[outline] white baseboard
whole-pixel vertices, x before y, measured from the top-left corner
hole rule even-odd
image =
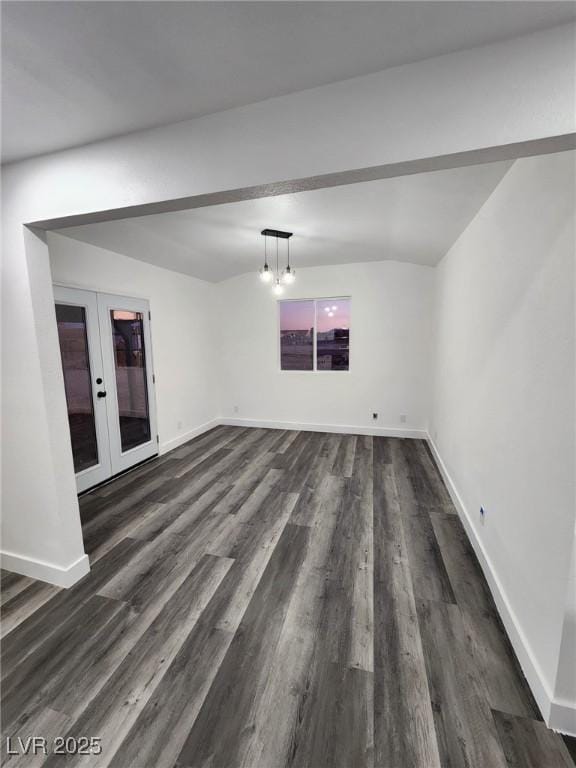
[[[218,421],[222,425],[273,429],[324,432],[380,436],[427,439],[428,435],[425,430],[413,429],[403,429],[391,427],[368,427],[362,426],[306,423],[231,418],[223,417]]]
[[[162,455],[174,449],[205,432],[221,424],[223,420],[216,418],[192,429],[183,434],[159,444],[159,454]]]
[[[559,700],[557,699],[551,702],[550,715],[547,725],[554,730],[559,732],[576,738],[576,703],[565,700]]]
[[[66,567],[16,554],[2,551],[0,555],[0,565],[3,569],[65,588],[69,588],[90,571],[88,556],[84,554],[74,562]]]
[[[428,436],[428,441],[453,502],[481,566],[503,623],[526,679],[548,727],[573,736],[576,732],[576,708],[573,703],[554,701],[552,693],[516,616],[490,558],[472,523],[472,518],[465,506],[456,486],[445,465],[433,440]]]

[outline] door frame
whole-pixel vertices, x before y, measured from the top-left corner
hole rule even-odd
[[[107,401],[108,427],[112,470],[114,475],[121,473],[135,465],[158,454],[159,440],[157,429],[157,417],[155,397],[155,378],[152,351],[151,332],[151,314],[148,300],[117,294],[98,292],[97,296],[104,371],[108,394]],[[118,396],[114,352],[112,345],[112,327],[110,311],[114,309],[131,311],[141,313],[143,318],[145,364],[149,423],[150,427],[150,440],[126,451],[122,451],[119,424]],[[107,344],[110,344],[111,355],[106,354]]]
[[[148,459],[158,455],[159,445],[154,365],[153,356],[150,306],[147,298],[106,292],[92,287],[54,282],[53,287],[54,302],[85,307],[93,403],[97,432],[99,465],[92,467],[75,474],[78,493],[82,493],[122,473]],[[143,313],[143,320],[150,440],[123,453],[121,447],[114,353],[112,342],[112,328],[109,309],[122,309]],[[97,398],[96,389],[103,387],[108,394],[106,398]],[[98,377],[103,379],[102,386],[95,383]],[[107,344],[110,354],[106,355]]]
[[[90,290],[53,285],[54,303],[72,306],[79,306],[85,309],[86,333],[90,371],[90,380],[92,401],[97,443],[98,463],[75,474],[78,494],[108,479],[112,473],[112,467],[110,451],[109,429],[106,404],[103,399],[97,397],[96,391],[101,385],[96,384],[96,379],[100,378],[105,382],[104,371],[100,338],[97,293]]]

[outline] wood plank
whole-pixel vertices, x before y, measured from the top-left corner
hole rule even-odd
[[[29,586],[13,595],[2,607],[1,612],[1,621],[0,636],[4,637],[16,627],[33,614],[60,591],[59,587],[31,579],[26,579],[25,583],[30,582]]]
[[[193,450],[189,451],[182,462],[180,462],[174,473],[174,477],[179,478],[188,474],[200,465],[204,463],[207,458],[222,450],[228,448],[230,443],[238,437],[232,430],[218,433],[211,441],[206,440],[199,445]]]
[[[573,768],[574,764],[567,748],[562,739],[547,728],[544,723],[529,718],[517,717],[494,709],[493,716],[504,751],[507,762],[508,768]]]
[[[297,430],[290,430],[285,432],[283,438],[277,442],[274,451],[281,454],[285,453],[292,443],[297,437],[300,431]]]
[[[82,523],[87,535],[105,525],[110,520],[122,521],[124,515],[135,514],[145,501],[154,500],[154,492],[156,492],[172,479],[161,471],[151,471],[141,477],[131,478],[131,482],[119,491],[110,492],[105,498],[97,493],[91,496],[90,500],[82,501],[80,506]]]
[[[357,437],[354,435],[343,435],[338,449],[332,469],[332,474],[348,477],[352,476],[353,463]]]
[[[426,449],[425,440],[404,439],[394,444],[393,448],[396,452],[394,463],[398,470],[407,474],[411,485],[415,503],[429,511],[435,509],[454,513],[455,511],[450,497],[437,468]],[[404,458],[400,462],[400,457]]]
[[[312,457],[308,471],[299,491],[299,497],[290,522],[299,525],[312,525],[323,502],[326,485],[330,484],[331,472],[340,443],[340,436],[333,433],[326,433],[318,448],[316,455]]]
[[[483,679],[489,704],[492,708],[521,716],[537,717],[538,710],[504,630],[479,564],[459,518],[442,512],[431,513],[432,521],[457,602],[461,610],[466,635],[479,675]]]
[[[305,555],[308,538],[308,528],[286,525],[215,678],[213,683],[178,757],[178,765],[195,766],[208,764],[232,766],[240,763],[246,740],[250,732],[245,723],[273,665],[275,649],[298,572]]]
[[[428,494],[432,500],[432,505],[439,508],[446,513],[451,514],[457,514],[456,510],[444,481],[426,440],[411,440],[409,444],[413,445],[414,464],[417,464],[419,473],[424,476],[427,487]]]
[[[386,464],[392,464],[393,460],[392,449],[393,444],[398,438],[393,438],[381,436],[374,436],[373,439],[374,462],[379,466]]]
[[[465,639],[465,631],[459,609],[456,605],[421,600],[417,602],[417,611],[441,761],[441,765],[460,766],[489,766],[493,768],[506,768],[506,761],[481,681],[477,676],[475,666]]]
[[[292,467],[308,444],[308,433],[300,431],[295,433],[295,436],[283,453],[277,452],[271,465],[274,468],[288,470]]]
[[[22,591],[34,584],[35,580],[31,578],[15,573],[0,569],[0,606],[3,605]]]
[[[350,547],[350,558],[349,589],[351,596],[351,636],[348,663],[350,667],[370,672],[374,671],[374,548],[373,525],[373,457],[372,436],[358,436],[357,440],[351,479],[345,501],[348,506],[348,518],[356,517],[352,531],[354,545]]]
[[[168,502],[162,503],[158,502],[151,504],[151,514],[144,515],[130,531],[131,538],[143,541],[154,541],[182,515],[186,513],[190,505]]]
[[[0,761],[2,765],[11,768],[40,768],[46,759],[44,754],[40,750],[37,754],[27,753],[19,745],[26,744],[26,740],[40,736],[46,739],[48,751],[52,748],[55,738],[64,734],[67,730],[71,720],[64,714],[49,708],[42,708],[29,715],[28,711],[10,734],[4,734],[1,743]],[[20,753],[15,755],[7,755],[8,735],[11,740],[11,750]]]
[[[70,756],[62,757],[51,755],[44,765],[49,766],[72,763],[76,766],[91,765],[107,765],[134,724],[155,689],[231,565],[231,560],[206,555],[164,607],[150,627],[142,636],[106,684],[68,731],[68,735],[83,734],[96,734],[102,738],[103,755]]]
[[[487,618],[493,618],[497,617],[497,611],[473,549],[470,543],[459,518],[453,515],[435,511],[430,514],[431,521],[445,567],[449,576],[455,598],[461,608],[466,610],[475,615]]]
[[[60,690],[52,702],[52,707],[69,714],[72,720],[76,720],[107,683],[137,643],[150,628],[168,602],[182,585],[188,575],[182,573],[180,580],[173,580],[166,584],[164,590],[156,595],[153,600],[148,600],[143,610],[136,612],[130,605],[126,605],[127,611],[117,614],[107,626],[107,630],[99,645],[97,652],[87,659],[78,685],[72,680]]]
[[[6,674],[2,682],[3,703],[2,712],[2,731],[9,734],[9,728],[18,720],[23,710],[36,708],[40,704],[48,707],[51,702],[51,695],[66,679],[69,671],[82,654],[89,655],[97,640],[99,631],[103,630],[108,622],[123,606],[117,603],[94,595],[82,604],[81,608],[61,624],[48,640],[42,643],[19,664]]]
[[[316,506],[316,514],[309,524],[309,537],[306,556],[301,566],[278,642],[275,663],[270,671],[262,694],[252,710],[251,721],[253,735],[246,747],[242,762],[244,766],[265,766],[288,765],[292,763],[294,751],[295,733],[312,719],[304,720],[302,709],[310,691],[310,672],[317,635],[317,629],[322,617],[327,575],[331,567],[330,554],[334,532],[340,512],[346,479],[328,475],[318,489],[321,500]],[[270,712],[279,713],[273,719]]]
[[[143,543],[129,539],[124,539],[94,565],[89,573],[69,590],[61,590],[50,600],[45,603],[4,638],[1,645],[1,665],[3,678],[42,644],[48,641],[59,628],[78,611],[82,610],[85,602],[131,560],[142,549]]]
[[[318,433],[310,432],[304,433],[304,448],[290,467],[286,469],[282,487],[284,491],[299,493],[303,489],[316,461],[321,453],[322,448],[324,441],[324,436]]]
[[[210,614],[216,627],[229,632],[235,632],[240,624],[272,556],[289,520],[296,498],[295,494],[280,494],[265,525],[252,527],[252,535],[244,540],[242,546],[238,548],[237,557],[211,608]]]
[[[408,458],[413,454],[404,445],[409,440],[399,440],[392,445],[394,477],[402,519],[409,563],[415,598],[452,603],[456,602],[452,587],[435,534],[427,507],[422,505],[418,499],[418,492],[415,486],[416,473],[411,471]]]
[[[196,566],[206,549],[207,544],[225,522],[214,514],[203,520],[198,513],[184,531],[181,527],[176,533],[174,524],[153,541],[145,544],[130,564],[100,590],[99,594],[118,600],[128,602],[137,612],[141,612],[156,596],[164,592],[169,583],[180,583]],[[182,514],[176,522],[183,520]]]
[[[124,768],[129,765],[172,768],[191,729],[232,640],[233,634],[216,628],[200,620],[184,641],[173,662],[117,750],[109,765],[113,768]]]
[[[415,597],[429,600],[450,603],[456,602],[452,587],[429,515],[424,510],[416,514],[403,514],[402,521]]]
[[[83,527],[83,535],[85,550],[90,557],[90,562],[93,563],[109,551],[122,539],[132,535],[132,531],[144,521],[156,518],[159,507],[158,503],[138,500],[133,505],[114,511],[110,514],[101,513],[89,523]]]
[[[424,656],[418,623],[400,509],[392,467],[390,463],[380,461],[382,445],[374,444],[374,720],[375,766],[410,766],[414,768],[441,768]]]
[[[346,500],[344,491],[350,487],[350,480],[332,475],[324,488],[324,501],[311,525],[308,552],[297,582],[278,644],[277,663],[269,676],[259,703],[250,722],[254,732],[243,758],[243,765],[371,765],[373,752],[373,674],[352,665],[358,660],[354,653],[354,613],[351,605],[355,594],[353,586],[357,571],[362,567],[362,547],[355,548],[357,560],[354,568],[347,558],[339,556],[339,540],[344,529],[363,531],[364,527],[355,520],[358,508],[349,523],[350,500]],[[269,711],[279,712],[279,716],[271,721]],[[364,541],[361,534],[356,541]]]
[[[219,503],[219,509],[232,515],[236,514],[243,506],[244,504],[259,487],[265,479],[274,476],[269,475],[275,453],[267,452],[258,457],[235,475],[238,477],[230,487],[227,493]]]

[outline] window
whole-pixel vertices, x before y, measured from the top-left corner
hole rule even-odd
[[[350,298],[331,298],[312,300],[292,300],[279,302],[280,320],[280,366],[282,371],[300,371],[349,370]]]
[[[349,370],[350,303],[350,298],[338,299],[316,300],[316,370]]]
[[[282,370],[313,370],[314,354],[313,344],[314,340],[315,306],[315,301],[282,301],[280,305],[280,353]]]

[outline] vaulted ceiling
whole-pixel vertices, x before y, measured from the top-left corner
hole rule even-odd
[[[435,266],[466,227],[498,184],[510,166],[507,161],[489,164],[414,175],[182,211],[86,225],[59,230],[63,235],[163,267],[214,282],[256,269],[261,265],[264,245],[260,231],[266,227],[292,231],[291,252],[295,267],[387,260],[395,260]]]

